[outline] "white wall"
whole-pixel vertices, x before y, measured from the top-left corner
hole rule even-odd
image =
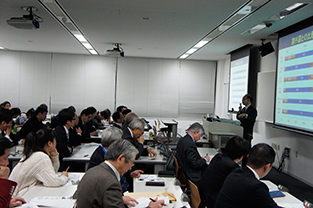
[[[265,123],[265,121],[257,118],[254,128],[254,138],[251,142],[254,144],[262,142],[270,144],[274,143],[280,145],[280,150],[276,152],[280,159],[283,150],[285,146],[291,147],[290,160],[286,160],[285,165],[284,171],[309,184],[313,185],[312,169],[313,171],[313,138],[308,136],[287,131],[274,128],[272,124],[268,123]],[[228,94],[224,92],[223,84],[228,82],[228,77],[225,76],[229,70],[225,65],[230,61],[228,60],[220,60],[218,63],[217,81],[218,80],[216,89],[216,101],[217,105],[220,101],[224,102],[228,100]],[[267,72],[272,71],[276,69],[276,53],[273,53],[261,58],[260,72]],[[225,108],[224,104],[222,108],[220,106],[215,108],[216,109],[215,113],[218,115],[226,115],[227,109],[227,105]],[[270,108],[274,108],[274,103],[267,103],[267,100],[264,100],[257,103],[262,103]],[[276,51],[277,42],[272,42],[272,43]],[[277,157],[274,166],[278,167],[278,161]],[[275,94],[273,92],[269,92],[270,96]],[[221,73],[220,70],[225,70]],[[226,67],[219,67],[224,65]]]
[[[117,86],[116,105],[126,105],[139,115],[147,117],[149,116],[174,118],[183,117],[201,117],[214,110],[214,92],[216,68],[216,62],[210,61],[197,61],[161,59],[133,58],[112,58],[101,56],[78,55],[0,51],[0,79],[1,85],[0,102],[9,100],[13,107],[18,106],[23,111],[27,111],[30,107],[36,108],[39,104],[44,103],[49,104],[51,113],[57,113],[60,109],[74,104],[78,112],[91,105],[100,110],[107,108],[114,112],[115,86]],[[117,67],[117,83],[114,82]]]

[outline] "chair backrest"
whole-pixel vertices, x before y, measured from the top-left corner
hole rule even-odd
[[[185,173],[184,172],[182,167],[180,166],[178,161],[176,157],[174,156],[173,156],[174,158],[176,170],[176,174],[175,175],[176,179],[178,179],[180,181],[181,185],[181,187],[186,187],[187,185],[187,178]]]
[[[192,208],[198,208],[201,202],[200,194],[199,193],[198,188],[192,181],[188,180],[191,192],[191,202]]]

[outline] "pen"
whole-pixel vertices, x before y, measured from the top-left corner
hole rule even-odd
[[[69,165],[65,171],[66,172],[69,170],[70,166]]]
[[[151,201],[156,202],[156,200],[152,198],[149,198]],[[163,203],[162,206],[167,206],[167,205]]]

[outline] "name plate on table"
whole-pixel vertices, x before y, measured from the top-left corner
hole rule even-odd
[[[163,181],[146,181],[146,186],[165,186],[165,182]]]

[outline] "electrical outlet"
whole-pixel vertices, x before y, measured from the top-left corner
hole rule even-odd
[[[290,149],[291,151],[290,147],[285,146],[285,149],[284,149],[286,156],[286,158],[290,159]]]

